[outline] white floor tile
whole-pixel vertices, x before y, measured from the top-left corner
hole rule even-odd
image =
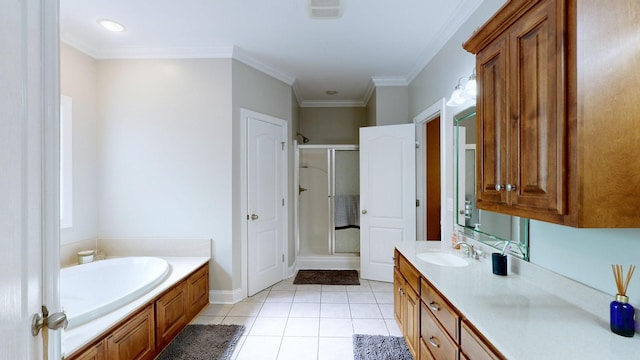
[[[381,335],[388,336],[389,332],[386,325],[385,320],[381,319],[354,319],[352,320],[355,335],[356,334]]]
[[[348,295],[349,303],[355,304],[353,303],[362,304],[367,303],[371,304],[375,304],[376,303],[376,299],[373,294],[372,292],[348,292]]]
[[[318,337],[289,337],[285,336],[282,341],[277,359],[280,360],[316,360],[318,357]]]
[[[257,316],[262,306],[262,303],[245,303],[241,302],[234,305],[227,315],[228,316],[248,316],[253,317]]]
[[[392,304],[378,304],[381,313],[383,318],[386,319],[394,319],[394,305]]]
[[[389,282],[370,281],[370,285],[371,289],[375,292],[393,292],[393,283]]]
[[[322,285],[312,284],[308,284],[310,285],[296,285],[296,290],[299,291],[321,291],[322,289]]]
[[[266,360],[277,360],[277,357],[282,338],[279,336],[247,336],[240,350],[236,359],[239,360],[253,360],[257,359]]]
[[[320,337],[347,337],[351,338],[354,333],[353,330],[352,319],[332,319],[320,318],[320,331],[319,333]]]
[[[295,290],[297,286],[298,285],[293,285],[291,281],[284,280],[272,286],[271,290],[279,290],[277,291],[284,290]]]
[[[289,315],[290,318],[314,318],[312,317],[318,318],[320,315],[320,304],[316,303],[297,303],[293,302]]]
[[[258,317],[253,324],[252,328],[249,332],[249,336],[282,336],[286,325],[287,319],[286,317],[280,318],[276,318]]]
[[[191,322],[191,324],[195,324],[210,325],[219,324],[223,321],[224,317],[216,316],[214,316],[200,315]]]
[[[314,337],[318,337],[319,333],[319,318],[289,318],[286,325],[285,329],[284,336]]]
[[[348,296],[346,291],[342,291],[344,292],[322,292],[321,301],[323,303],[348,303]]]
[[[351,317],[354,319],[358,318],[379,319],[383,318],[378,306],[378,304],[350,304],[351,313]]]
[[[202,311],[200,315],[213,316],[226,316],[229,312],[234,306],[235,305],[229,304],[210,304]]]
[[[296,303],[320,303],[321,297],[321,291],[317,290],[318,291],[303,291],[297,290],[294,297],[293,302]]]
[[[283,317],[285,318],[289,316],[290,309],[292,304],[290,303],[281,303],[277,302],[271,303],[267,302],[263,304],[263,305],[257,317]]]
[[[263,290],[263,291],[256,294],[243,300],[243,302],[257,302],[259,303],[264,302],[268,295],[270,290]]]
[[[392,292],[386,292],[374,291],[374,295],[376,300],[378,304],[393,304],[394,297],[394,293]]]
[[[243,344],[246,339],[246,332],[245,335],[241,336],[237,343],[231,356],[231,360],[236,360],[237,357],[241,349]]]
[[[318,352],[318,360],[342,360],[353,359],[353,341],[351,337],[345,338],[340,338],[322,337],[319,339]]]
[[[291,303],[292,302],[295,295],[295,290],[271,290],[265,301],[268,303],[269,302],[287,302]]]
[[[349,304],[321,304],[321,310],[320,314],[321,318],[351,318],[350,307],[349,309]]]
[[[346,292],[346,286],[342,285],[322,285],[322,292]]]
[[[403,336],[401,330],[398,325],[395,319],[385,319],[385,322],[390,335],[393,336]]]
[[[223,324],[244,325],[245,327],[245,334],[247,334],[250,330],[252,326],[255,321],[256,317],[236,317],[228,316],[224,318],[224,320],[220,323]]]

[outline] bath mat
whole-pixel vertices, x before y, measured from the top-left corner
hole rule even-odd
[[[163,351],[155,360],[226,360],[230,359],[236,345],[241,336],[244,331],[244,326],[238,325],[205,325],[196,324],[185,327],[181,332]]]
[[[294,280],[293,284],[304,285],[309,284],[332,285],[360,285],[358,272],[355,270],[299,270]]]
[[[403,337],[375,335],[367,335],[355,334],[353,337],[353,342],[354,360],[414,360],[409,350]]]

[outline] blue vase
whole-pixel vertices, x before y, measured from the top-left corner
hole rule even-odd
[[[612,301],[610,305],[610,327],[613,332],[619,335],[627,337],[633,337],[635,333],[635,323],[634,316],[635,312],[633,306],[628,303],[628,297],[623,295],[618,294],[615,301]]]

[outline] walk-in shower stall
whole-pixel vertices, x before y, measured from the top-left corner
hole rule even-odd
[[[298,187],[296,239],[297,262],[298,268],[315,268],[348,269],[359,268],[360,234],[359,225],[359,153],[357,145],[298,145],[296,149],[297,174],[296,181]]]

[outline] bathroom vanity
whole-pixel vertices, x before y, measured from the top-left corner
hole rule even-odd
[[[553,358],[578,359],[620,359],[637,357],[638,337],[626,338],[610,332],[608,321],[610,296],[519,259],[509,257],[510,268],[507,276],[492,275],[491,258],[485,245],[477,243],[486,253],[478,259],[466,257],[463,253],[432,242],[396,242],[395,249],[394,314],[414,359],[505,359],[532,360]],[[424,260],[424,253],[445,253],[450,258],[458,258],[467,262],[466,266],[437,265]]]
[[[201,311],[209,304],[209,273],[208,258],[165,258],[171,266],[171,274],[168,279],[144,296],[109,314],[73,329],[63,334],[63,348],[65,352],[64,360],[110,359],[137,360],[154,359],[180,332]]]

